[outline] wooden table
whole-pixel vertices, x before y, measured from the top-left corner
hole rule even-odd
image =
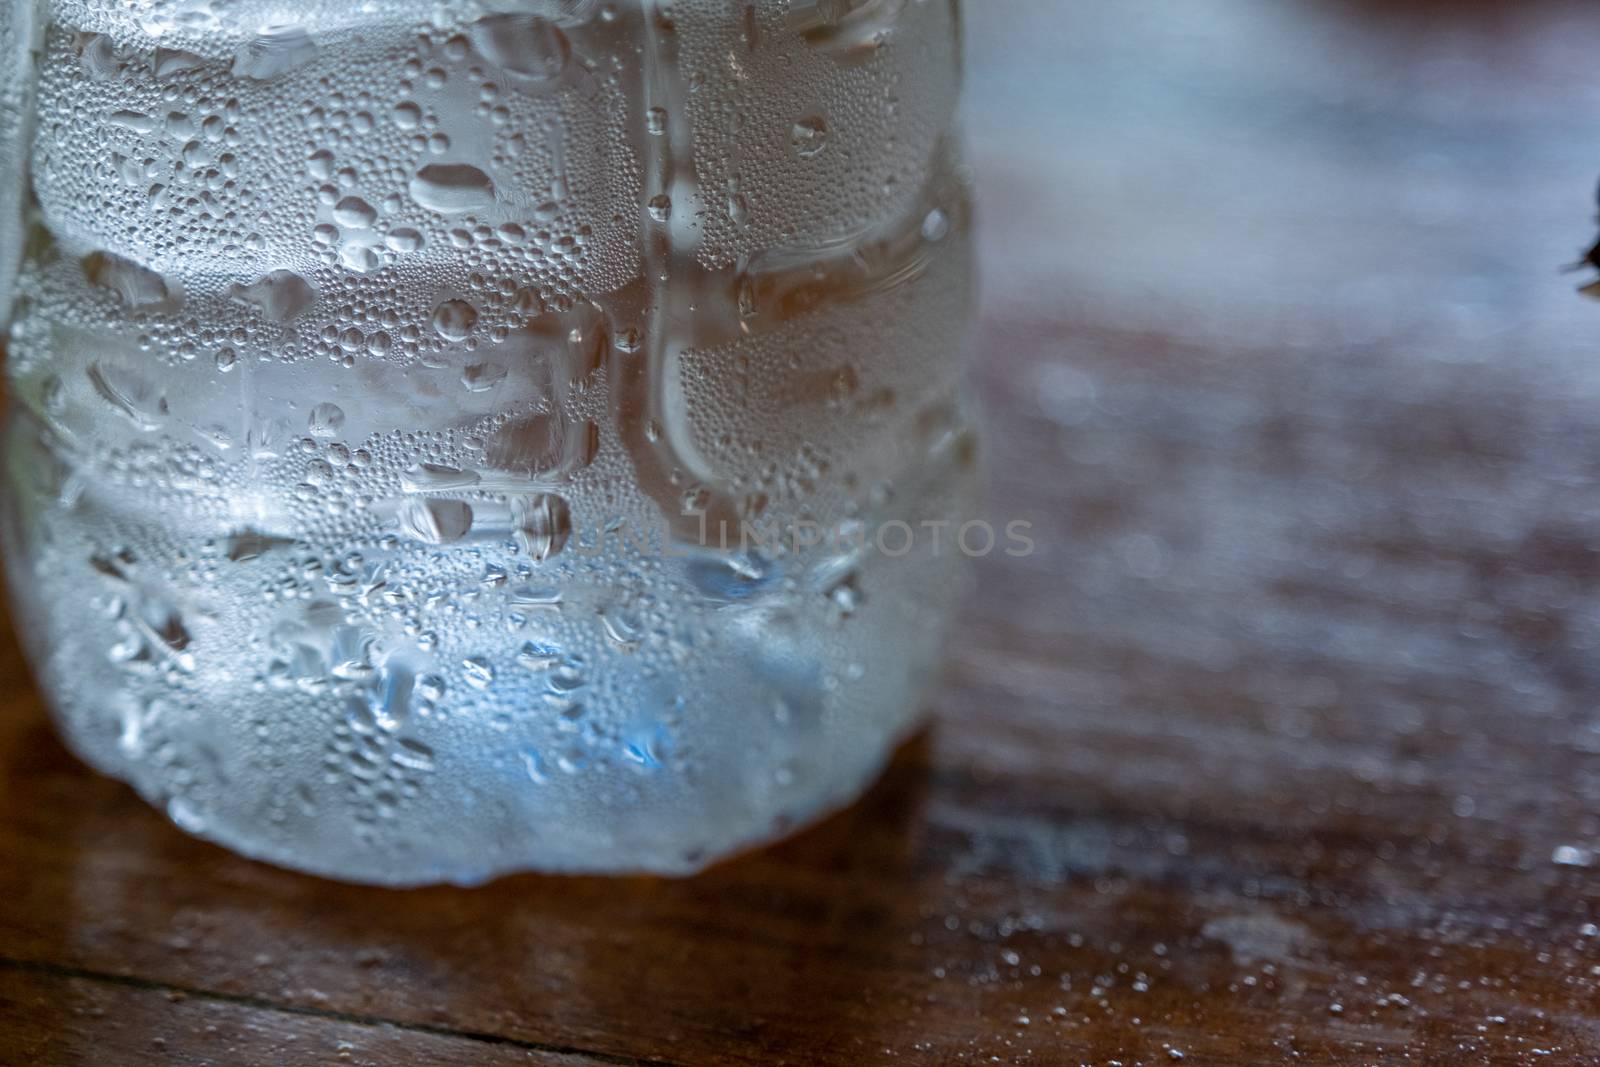
[[[7,1064],[753,1064],[1600,1064],[1600,309],[1556,271],[1589,237],[1600,154],[1600,7],[1585,3],[1340,0],[972,0],[969,128],[981,181],[987,297],[978,338],[994,516],[1035,522],[1036,555],[986,565],[926,730],[858,807],[786,843],[687,881],[508,878],[481,890],[382,891],[337,885],[256,865],[182,835],[120,785],[88,773],[55,742],[10,639],[0,649],[8,703],[0,719],[0,1060]]]

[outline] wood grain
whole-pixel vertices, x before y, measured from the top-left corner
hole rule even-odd
[[[56,742],[9,637],[0,655],[0,1063],[741,1064],[1600,1064],[1600,311],[1556,271],[1586,246],[1600,156],[1600,9],[1575,3],[1386,3],[1327,0],[999,0],[969,4],[968,127],[980,181],[986,299],[976,345],[988,409],[989,517],[1033,521],[1034,555],[987,561],[925,730],[861,804],[816,829],[688,881],[508,878],[478,890],[380,891],[322,882],[257,865],[183,836],[121,786],[87,772]]]
[[[460,1036],[434,1028],[396,1025],[380,1019],[260,1003],[248,998],[229,998],[127,979],[63,974],[60,968],[10,967],[0,973],[0,1011],[8,1021],[6,1054],[19,1064],[91,1062],[97,1049],[103,1062],[140,1067],[182,1063],[225,1063],[233,1067],[278,1067],[286,1063],[333,1063],[462,1067],[510,1064],[574,1067],[595,1062],[591,1057],[561,1055],[493,1035]]]

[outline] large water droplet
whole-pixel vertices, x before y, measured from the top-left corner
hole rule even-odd
[[[358,273],[369,273],[381,266],[382,261],[375,247],[366,241],[354,240],[342,244],[339,253],[340,263],[347,268]]]
[[[541,562],[561,552],[571,534],[571,519],[569,506],[562,497],[552,494],[539,494],[531,497],[514,497],[510,500],[512,516],[513,536],[521,550],[535,560]]]
[[[386,246],[392,251],[399,253],[408,253],[416,251],[422,247],[423,238],[420,232],[412,228],[403,227],[391,230],[385,239]]]
[[[165,78],[203,65],[204,61],[201,57],[186,51],[168,48],[157,48],[154,52],[152,62],[153,73],[157,79]]]
[[[334,207],[332,213],[334,221],[342,227],[363,228],[371,226],[377,220],[377,211],[363,199],[353,196],[347,196],[339,201]]]
[[[518,664],[531,671],[543,672],[551,669],[562,661],[564,654],[558,647],[530,641],[523,644],[516,657]]]
[[[466,391],[475,393],[488,392],[507,378],[508,370],[504,365],[494,362],[480,362],[471,364],[463,369],[460,380]]]
[[[462,341],[469,336],[478,319],[478,313],[470,303],[462,300],[449,300],[443,302],[436,307],[432,320],[432,324],[436,332],[443,338],[450,341]]]
[[[756,551],[730,555],[719,554],[705,558],[691,560],[686,568],[686,574],[699,592],[711,599],[726,602],[748,599],[769,588],[782,577],[782,569]]]
[[[789,15],[790,27],[800,29],[807,42],[842,65],[855,66],[870,62],[890,37],[910,0],[802,0]]]
[[[552,475],[574,471],[592,463],[598,451],[599,437],[597,424],[589,421],[571,422],[552,414],[539,414],[503,423],[490,435],[485,445],[485,459],[494,469],[526,475]]]
[[[520,609],[561,612],[563,597],[560,589],[555,587],[537,586],[530,585],[517,587],[511,594],[511,604]]]
[[[346,416],[340,407],[332,403],[320,403],[311,410],[308,421],[308,429],[312,436],[328,438],[335,437],[344,424]]]
[[[560,694],[569,693],[584,686],[587,680],[584,659],[577,655],[569,655],[563,659],[550,670],[546,677],[546,685],[552,692]]]
[[[278,270],[270,273],[248,286],[234,284],[227,293],[234,300],[254,306],[269,320],[281,323],[287,322],[311,306],[316,301],[317,291],[301,276],[289,270]]]
[[[570,57],[570,44],[565,33],[548,19],[532,14],[507,13],[489,15],[476,21],[469,32],[474,47],[485,57],[524,84],[541,85],[555,80],[562,72]]]
[[[91,283],[113,290],[127,307],[136,310],[168,308],[178,303],[163,276],[128,259],[105,252],[94,252],[84,258],[81,265],[85,276]]]
[[[413,539],[429,544],[442,544],[460,540],[470,531],[473,519],[472,507],[464,501],[432,498],[410,498],[401,505],[397,517],[401,530]]]
[[[93,79],[99,81],[107,80],[116,75],[119,64],[113,40],[104,34],[96,33],[79,33],[74,41],[84,70]]]
[[[481,482],[477,472],[448,466],[424,463],[412,467],[401,474],[400,485],[407,493],[434,492],[469,488]]]
[[[119,110],[109,115],[109,120],[112,125],[118,126],[140,134],[149,134],[157,128],[158,124],[156,119],[144,113],[131,110]]]
[[[132,422],[139,429],[149,431],[159,428],[168,415],[168,403],[164,395],[147,379],[132,369],[101,361],[90,363],[86,373],[95,392],[110,404],[112,408]]]
[[[411,197],[422,207],[444,214],[456,214],[493,207],[495,199],[494,183],[482,170],[467,164],[430,164],[421,168],[411,180],[409,186]]]
[[[332,152],[326,149],[319,149],[309,156],[307,162],[308,173],[313,177],[321,181],[325,181],[332,177],[335,161]]]
[[[307,62],[317,54],[317,46],[303,28],[298,26],[270,26],[261,30],[257,36],[239,49],[235,56],[232,68],[233,75],[260,80],[273,78]]]

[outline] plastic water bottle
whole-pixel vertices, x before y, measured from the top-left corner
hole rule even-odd
[[[950,134],[958,83],[958,13],[947,0],[493,0],[445,5],[417,0],[6,0],[1,48],[35,50],[0,74],[0,263],[18,248],[19,191],[30,181],[37,220],[17,282],[9,342],[7,565],[22,636],[65,739],[89,764],[129,782],[181,827],[257,858],[330,876],[376,883],[476,882],[509,870],[689,872],[849,803],[918,719],[966,562],[939,524],[970,518],[973,460],[960,357],[970,305],[966,190]]]

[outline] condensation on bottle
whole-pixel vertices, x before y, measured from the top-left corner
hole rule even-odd
[[[920,538],[910,551],[882,552],[870,532],[970,517],[974,460],[961,357],[970,306],[967,177],[952,137],[959,62],[958,14],[945,0],[495,0],[449,5],[406,0],[5,0],[0,42],[0,291],[10,308],[5,541],[20,634],[64,738],[85,761],[131,784],[183,829],[276,864],[371,884],[474,883],[511,870],[685,873],[801,826],[855,799],[915,724],[963,584],[963,556]]]

